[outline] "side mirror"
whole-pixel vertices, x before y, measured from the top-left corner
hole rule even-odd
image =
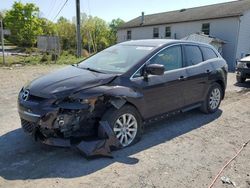
[[[151,65],[147,65],[145,70],[147,74],[156,75],[163,75],[165,70],[165,69],[164,65],[158,64],[149,64]]]

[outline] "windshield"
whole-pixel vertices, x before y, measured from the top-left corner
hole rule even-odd
[[[94,55],[83,61],[78,65],[80,68],[84,68],[93,71],[107,73],[116,73],[120,74],[124,73],[130,69],[132,67],[140,60],[149,54],[153,49],[153,47],[143,46],[139,46],[119,45],[115,45],[100,52]]]

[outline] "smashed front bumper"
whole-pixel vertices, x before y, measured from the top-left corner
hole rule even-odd
[[[80,151],[85,157],[104,156],[111,157],[110,148],[119,148],[120,146],[118,140],[107,122],[97,121],[96,114],[101,114],[104,110],[102,109],[105,105],[97,105],[95,110],[89,105],[70,106],[64,105],[63,109],[56,105],[52,105],[53,101],[47,99],[41,102],[33,101],[32,100],[26,101],[19,99],[18,102],[18,110],[23,130],[27,133],[33,136],[36,140],[48,145],[63,147],[73,147]]]
[[[249,68],[236,68],[236,74],[239,76],[246,78],[250,78],[250,65]]]

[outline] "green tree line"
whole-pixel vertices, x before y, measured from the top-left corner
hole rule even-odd
[[[74,17],[71,21],[63,17],[59,18],[56,23],[53,22],[45,18],[39,17],[39,7],[32,3],[28,3],[24,4],[20,2],[14,2],[14,3],[11,9],[0,13],[3,18],[4,28],[11,30],[11,35],[7,36],[7,40],[16,45],[22,47],[35,47],[37,40],[37,36],[43,35],[54,36],[59,36],[62,50],[70,50],[74,51],[76,47],[76,22]],[[116,38],[117,28],[125,22],[120,19],[115,19],[110,23],[106,22],[100,18],[84,14],[86,13],[81,13],[81,30],[82,44],[83,48],[87,50],[92,52],[96,52],[116,43]]]

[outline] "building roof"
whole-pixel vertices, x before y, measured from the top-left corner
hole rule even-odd
[[[204,20],[210,19],[214,19],[230,17],[234,17],[243,15],[243,14],[246,10],[250,10],[250,0],[237,0],[239,1],[234,1],[230,2],[211,5],[199,7],[184,9],[173,11],[154,14],[144,16],[144,21],[142,25],[142,16],[140,16],[127,22],[122,25],[119,29],[130,28],[144,26],[167,24],[185,22]]]
[[[189,35],[181,39],[182,40],[196,41],[199,42],[210,44],[213,42],[217,43],[224,44],[227,42],[225,41],[224,41],[218,38],[203,34],[194,33],[194,34]]]

